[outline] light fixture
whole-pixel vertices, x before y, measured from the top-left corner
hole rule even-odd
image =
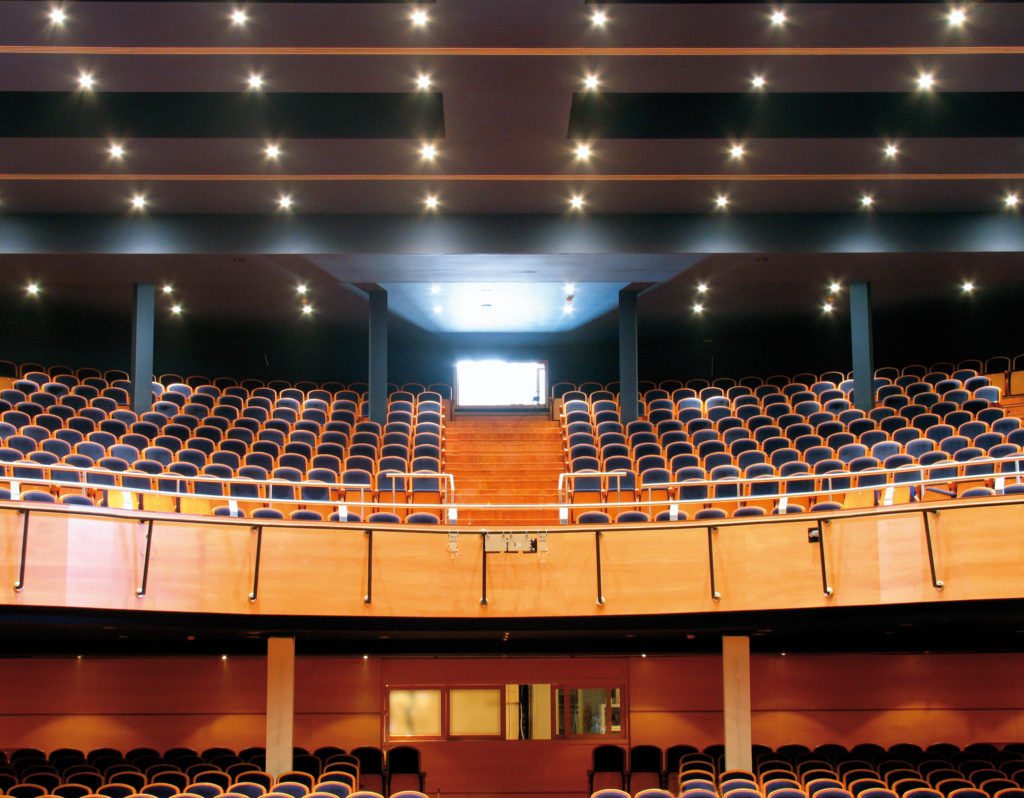
[[[575,210],[582,209],[584,202],[582,195],[573,195],[570,199],[570,207]]]
[[[429,143],[422,145],[420,153],[422,159],[427,160],[433,160],[437,154],[437,150],[435,145]]]
[[[873,196],[868,194],[863,194],[860,199],[860,203],[863,208],[869,208],[873,205],[875,200]]]
[[[132,208],[136,210],[142,210],[145,206],[147,204],[147,200],[145,196],[141,194],[137,194],[132,196],[131,201]]]
[[[248,17],[246,11],[241,8],[236,8],[231,12],[230,19],[232,24],[236,26],[244,26],[248,21]]]
[[[839,292],[842,288],[841,284],[834,281],[830,283],[829,288],[830,293],[834,294]]]
[[[584,77],[584,87],[588,90],[594,90],[598,88],[599,84],[599,78],[593,74],[589,74]]]
[[[966,22],[967,16],[967,12],[965,8],[961,7],[955,7],[957,8],[952,8],[947,16],[948,23],[953,27],[961,27]]]
[[[751,84],[754,89],[763,89],[766,84],[766,80],[764,76],[759,74],[756,74],[751,77]]]
[[[278,199],[278,204],[280,208],[286,210],[291,208],[293,203],[292,197],[289,195],[281,195]]]
[[[275,160],[279,157],[281,153],[280,146],[276,144],[268,144],[265,148],[264,152],[267,158],[271,160]]]
[[[933,88],[935,81],[933,73],[920,73],[916,79],[918,89],[923,90],[928,90]]]
[[[724,209],[729,203],[729,198],[724,195],[718,195],[715,199],[715,204],[717,208]]]
[[[571,282],[563,284],[563,290],[566,295],[574,295],[576,291],[576,284]]]
[[[125,153],[123,145],[117,143],[113,143],[109,146],[108,150],[110,157],[116,160],[122,159]]]
[[[444,311],[441,305],[437,305],[435,304],[432,309],[434,314],[440,314]]]
[[[741,143],[736,143],[731,146],[729,151],[730,157],[738,159],[738,158],[742,158],[745,154],[745,146]]]
[[[262,88],[263,84],[263,79],[261,75],[254,73],[249,75],[247,79],[248,87],[253,90],[258,90]]]
[[[410,20],[414,26],[419,27],[425,26],[429,20],[429,17],[426,10],[416,8],[410,13]]]
[[[51,8],[48,16],[52,24],[61,28],[68,18],[63,8],[56,6]]]
[[[692,309],[694,313],[702,313],[704,310],[704,304],[697,302],[692,305]]]
[[[309,315],[314,311],[311,305],[307,303],[302,305],[301,312],[305,315]]]
[[[894,158],[899,152],[899,147],[894,143],[889,142],[885,145],[884,149],[884,153],[886,157],[890,158]]]
[[[228,655],[223,653],[221,657],[222,661],[226,661],[228,659]]]
[[[975,287],[974,281],[966,280],[962,283],[961,288],[964,293],[969,293],[974,291]]]
[[[165,294],[171,294],[174,290],[172,284],[164,284],[162,287],[162,292]]]
[[[424,199],[424,204],[427,210],[435,210],[438,206],[438,199],[436,195],[427,195]]]
[[[94,87],[95,83],[95,77],[90,73],[84,72],[80,72],[77,79],[80,89],[88,91]]]
[[[40,288],[38,284],[34,282],[30,282],[26,285],[25,289],[28,294],[34,296],[38,295]]]
[[[708,285],[705,283],[698,283],[696,287],[696,291],[701,294],[707,293],[708,289]]]
[[[567,303],[563,305],[563,315],[572,315],[574,311],[574,307],[571,303],[567,302]]]
[[[439,284],[433,283],[430,287],[430,291],[431,295],[438,295],[441,289]]]
[[[416,78],[416,85],[419,90],[426,90],[430,88],[431,84],[431,79],[429,75],[425,74],[419,74]]]
[[[1014,208],[1018,206],[1019,200],[1019,196],[1015,193],[1009,193],[1004,199],[1004,203],[1007,208]]]
[[[306,295],[308,291],[308,286],[305,284],[297,284],[296,289],[297,293],[301,295]]]
[[[583,143],[576,145],[575,155],[577,159],[585,161],[589,159],[592,153],[591,148],[588,144]]]
[[[828,313],[833,313],[834,307],[831,301],[826,301],[822,308],[823,312]]]
[[[787,20],[787,17],[785,11],[781,9],[775,9],[770,16],[771,25],[780,26],[784,25]]]
[[[606,12],[602,10],[595,10],[591,16],[591,21],[594,26],[599,28],[605,26],[609,20]]]
[[[182,306],[179,304],[174,304],[171,308],[171,312],[176,315],[180,315],[183,310]]]

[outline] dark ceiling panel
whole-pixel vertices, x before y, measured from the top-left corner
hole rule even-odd
[[[2,92],[0,96],[0,137],[104,138],[112,135],[139,138],[251,138],[273,136],[314,139],[327,138],[444,138],[443,96],[439,93],[278,93],[270,92],[228,93],[166,92],[162,93]]]
[[[982,138],[1019,135],[1024,126],[1024,93],[1009,92],[885,93],[644,93],[576,92],[573,96],[568,133],[569,138],[650,139],[679,138],[865,138],[884,136],[908,138]]]

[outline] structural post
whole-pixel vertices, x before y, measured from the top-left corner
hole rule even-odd
[[[619,291],[619,374],[620,392],[619,399],[621,419],[624,425],[638,418],[638,332],[637,292],[632,288],[627,286]]]
[[[276,777],[282,773],[292,770],[293,754],[295,640],[289,637],[270,637],[267,642],[267,697],[266,720],[266,771]]]
[[[853,377],[854,384],[853,405],[867,414],[874,406],[874,389],[873,384],[874,372],[870,283],[866,282],[850,283],[850,315]]]
[[[369,372],[368,378],[369,392],[369,420],[379,423],[383,427],[386,422],[387,411],[388,351],[388,302],[387,291],[377,286],[368,290],[369,302]]]
[[[749,636],[723,636],[722,643],[724,731],[726,769],[752,770]]]
[[[133,287],[131,375],[131,408],[137,414],[148,412],[152,406],[152,390],[154,355],[155,286],[151,284],[142,284],[136,283]]]

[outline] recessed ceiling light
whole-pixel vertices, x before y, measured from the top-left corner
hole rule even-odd
[[[708,285],[704,283],[699,283],[696,287],[697,292],[702,294],[708,292]]]
[[[439,284],[431,284],[430,289],[430,293],[433,295],[438,295],[441,289]]]
[[[962,283],[961,288],[963,292],[968,293],[972,292],[975,288],[974,281],[966,280]]]
[[[417,27],[422,27],[426,25],[429,20],[429,17],[425,9],[414,9],[410,15],[410,19],[413,25]]]
[[[576,158],[580,160],[588,160],[592,153],[591,148],[588,144],[582,143],[577,145],[575,152]]]
[[[822,308],[823,312],[830,313],[834,310],[834,305],[830,302],[825,302]]]
[[[563,290],[566,295],[574,295],[576,290],[576,283],[568,282],[563,285]]]
[[[570,199],[570,207],[573,209],[582,209],[584,202],[582,195],[573,195]]]
[[[759,74],[757,74],[751,77],[751,83],[752,87],[756,89],[760,89],[764,88],[766,84],[766,80],[764,76]]]
[[[430,143],[422,145],[420,153],[423,160],[433,160],[437,154],[436,146]]]
[[[170,284],[165,284],[161,287],[164,294],[171,294],[173,291],[173,286]]]
[[[444,311],[441,305],[434,305],[432,309],[434,314],[440,314]]]
[[[899,147],[894,143],[887,143],[884,148],[884,153],[886,157],[890,158],[894,158],[899,152]]]
[[[253,73],[248,76],[247,81],[249,88],[255,90],[262,88],[263,84],[263,79],[261,75]]]
[[[572,304],[567,302],[567,303],[563,305],[563,315],[570,315],[574,312],[574,308]]]
[[[599,78],[595,74],[589,74],[584,77],[584,87],[588,90],[594,90],[598,88],[599,82]]]
[[[704,305],[698,302],[693,304],[692,307],[693,312],[700,314],[704,311]]]
[[[416,85],[419,90],[425,90],[430,88],[431,84],[431,79],[429,75],[425,74],[419,74],[416,78]]]
[[[715,201],[716,207],[721,208],[725,208],[729,203],[729,198],[724,195],[717,195]]]
[[[834,281],[830,283],[829,288],[830,293],[838,293],[842,288],[841,284]]]
[[[67,15],[63,8],[55,6],[50,9],[48,16],[53,25],[60,27],[67,21]]]
[[[30,282],[26,285],[25,289],[27,293],[33,296],[38,295],[40,288],[38,284],[34,282]]]
[[[591,22],[596,27],[602,27],[608,23],[608,17],[606,12],[602,10],[595,10],[591,16]]]
[[[311,314],[313,310],[312,306],[309,304],[303,304],[301,312],[305,315]]]
[[[109,146],[108,150],[110,157],[118,160],[122,158],[125,153],[124,149],[122,145],[117,143],[113,143]]]
[[[238,26],[244,26],[248,21],[248,17],[246,11],[241,8],[236,8],[231,12],[230,19],[232,24]]]
[[[874,197],[871,195],[865,194],[861,196],[860,201],[861,206],[865,208],[871,207],[874,203]]]
[[[305,284],[299,284],[295,287],[298,294],[303,295],[307,294],[308,290],[308,286]]]
[[[1019,203],[1019,197],[1016,193],[1012,193],[1007,195],[1004,199],[1004,203],[1007,208],[1015,208]]]
[[[91,90],[95,84],[95,77],[90,73],[84,72],[80,72],[77,79],[80,88],[84,90]]]
[[[927,90],[933,88],[935,81],[933,73],[920,73],[916,80],[917,85],[920,90]]]
[[[275,160],[279,157],[281,153],[280,146],[276,144],[268,144],[265,148],[264,152],[268,159]]]
[[[278,203],[280,208],[286,210],[291,208],[293,204],[292,196],[288,195],[283,195],[278,198]]]
[[[771,25],[780,26],[784,25],[787,20],[787,17],[785,11],[781,9],[775,9],[770,16]]]
[[[439,201],[436,195],[427,195],[424,199],[424,204],[427,210],[434,210],[438,207]]]
[[[136,194],[131,198],[131,202],[132,208],[136,210],[140,210],[144,208],[147,203],[147,200],[145,196],[141,194]]]
[[[961,27],[966,22],[967,16],[967,12],[965,8],[961,7],[957,7],[950,10],[949,14],[947,16],[948,23],[954,27]]]
[[[171,307],[171,312],[176,315],[181,315],[183,308],[180,304],[176,304]]]
[[[745,154],[745,149],[743,144],[739,143],[736,143],[731,146],[729,151],[730,157],[735,158],[742,158]]]

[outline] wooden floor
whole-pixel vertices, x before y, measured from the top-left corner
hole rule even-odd
[[[550,420],[546,414],[474,414],[462,412],[446,424],[446,471],[454,476],[456,501],[460,504],[551,504],[558,501],[557,487],[559,475],[564,471],[560,432],[557,421]],[[481,508],[460,510],[458,523],[483,526],[558,524],[557,510],[545,510]]]

